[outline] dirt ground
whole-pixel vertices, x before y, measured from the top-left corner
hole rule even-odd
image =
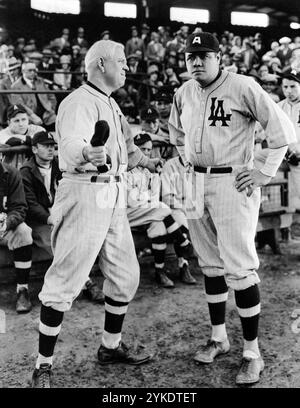
[[[149,263],[142,266],[140,287],[125,319],[123,340],[137,350],[155,352],[153,362],[139,367],[117,365],[102,367],[97,363],[96,354],[100,341],[104,317],[104,306],[92,304],[83,298],[76,300],[70,312],[66,313],[62,329],[56,349],[54,364],[54,386],[58,388],[85,387],[107,388],[122,387],[170,387],[174,388],[187,387],[228,388],[235,387],[234,382],[240,362],[242,344],[240,323],[231,291],[227,308],[227,325],[231,348],[230,354],[218,358],[213,365],[197,366],[193,361],[193,356],[199,345],[206,341],[210,333],[208,313],[205,300],[202,274],[195,259],[191,261],[193,273],[198,282],[196,286],[190,287],[179,282],[177,278],[177,269],[175,260],[170,260],[167,265],[176,283],[175,289],[161,289],[153,281],[152,267]],[[300,236],[281,245],[283,256],[273,255],[268,247],[259,252],[261,264],[259,272],[261,279],[261,296],[262,310],[260,324],[260,344],[266,367],[259,383],[253,387],[271,388],[282,387],[300,387],[300,331],[292,330],[292,312],[300,308]],[[26,315],[16,315],[14,308],[15,285],[0,285],[0,308],[6,311],[6,334],[0,334],[0,388],[28,387],[36,357],[38,336],[39,302],[37,296],[42,284],[41,279],[30,284],[34,307],[31,313]],[[101,276],[95,276],[100,285],[102,281]]]

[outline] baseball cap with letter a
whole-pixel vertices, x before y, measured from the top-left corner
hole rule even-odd
[[[194,33],[190,35],[187,39],[187,41],[185,51],[186,53],[201,52],[219,52],[219,42],[217,38],[212,34],[208,32],[202,32],[200,33]]]

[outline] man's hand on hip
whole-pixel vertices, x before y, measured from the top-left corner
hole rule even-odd
[[[96,146],[94,147],[90,145],[88,145],[84,147],[82,152],[85,159],[86,160],[91,163],[95,166],[97,167],[106,164],[106,150],[105,146]]]
[[[246,170],[248,169],[243,168],[237,173],[235,186],[239,192],[241,192],[246,189],[247,189],[247,196],[251,196],[255,188],[265,185],[269,183],[272,177],[265,175],[258,170],[256,169]]]

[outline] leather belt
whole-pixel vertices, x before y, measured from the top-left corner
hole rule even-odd
[[[92,183],[105,183],[120,182],[121,180],[121,176],[117,175],[118,176],[110,175],[93,175],[95,176],[91,176],[90,181]]]
[[[195,172],[211,174],[221,174],[230,173],[234,170],[233,169],[232,167],[208,167],[194,166],[194,170]]]

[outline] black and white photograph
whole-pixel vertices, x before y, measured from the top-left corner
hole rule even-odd
[[[203,405],[202,393],[210,389],[233,389],[237,392],[300,388],[300,1],[291,0],[0,0],[0,389],[94,389],[95,403],[123,406],[178,404]]]

